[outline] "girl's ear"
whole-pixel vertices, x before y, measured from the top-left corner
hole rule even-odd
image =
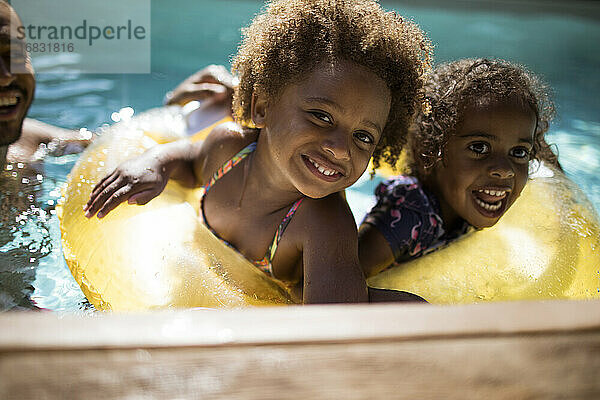
[[[267,107],[267,101],[265,97],[254,92],[252,96],[251,103],[251,115],[252,121],[255,127],[261,129],[259,128],[264,128],[265,124],[265,120]]]
[[[423,177],[431,175],[434,170],[436,164],[441,161],[440,154],[436,157],[432,156],[427,156],[422,154],[422,155],[417,156],[416,163],[416,168],[418,169],[418,173]]]

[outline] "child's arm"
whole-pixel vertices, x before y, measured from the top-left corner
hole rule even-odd
[[[103,217],[121,203],[127,201],[131,204],[145,204],[162,192],[169,178],[181,181],[184,185],[191,186],[196,185],[198,180],[195,171],[195,163],[201,164],[202,158],[202,142],[193,143],[188,140],[181,140],[171,143],[154,146],[138,157],[126,161],[119,165],[113,172],[102,179],[94,188],[87,203],[84,208],[87,217],[91,217],[97,213],[99,218]]]
[[[365,279],[358,258],[358,243],[356,226],[350,210],[347,204],[340,195],[336,193],[325,198],[316,200],[306,198],[300,208],[306,217],[302,231],[304,232],[302,253],[304,274],[303,285],[303,304],[318,303],[368,302],[368,295]]]
[[[375,275],[391,265],[394,261],[394,254],[387,240],[384,236],[375,226],[368,224],[362,224],[359,229],[359,257],[362,269],[367,277]],[[424,299],[417,295],[408,292],[368,287],[369,303],[382,302],[426,302]]]
[[[368,287],[369,297],[369,302],[371,303],[386,302],[384,303],[395,302],[409,302],[426,303],[426,300],[419,296],[408,292],[388,289],[383,289]]]
[[[376,189],[377,204],[371,209],[361,224],[359,231],[359,254],[362,267],[367,277],[377,274],[395,262],[403,262],[422,255],[425,250],[443,233],[442,223],[439,217],[434,211],[431,200],[426,194],[416,179],[411,177],[400,176],[383,182]]]
[[[256,138],[250,134],[245,134],[241,128],[236,123],[224,123],[214,128],[205,140],[193,143],[188,140],[182,140],[162,145],[155,146],[136,158],[126,161],[117,167],[112,173],[101,180],[93,189],[89,200],[84,209],[88,218],[96,214],[101,218],[124,201],[134,204],[143,205],[161,193],[169,179],[177,180],[185,186],[192,187],[200,186],[204,183],[205,175],[214,171],[235,154]]]
[[[365,223],[360,226],[358,237],[359,258],[362,268],[366,276],[369,277],[377,274],[394,262],[394,254],[387,240],[384,236],[375,226]]]

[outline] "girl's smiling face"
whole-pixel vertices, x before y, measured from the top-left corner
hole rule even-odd
[[[367,69],[350,61],[339,60],[334,63],[321,63],[300,82],[284,87],[276,98],[268,99],[263,96],[256,96],[252,106],[253,121],[261,131],[258,142],[266,143],[273,164],[293,187],[304,195],[314,198],[321,198],[349,187],[363,174],[384,130],[390,108],[391,94],[385,82]]]
[[[443,218],[447,228],[452,228],[461,218],[477,228],[492,227],[519,196],[528,179],[528,167],[532,152],[536,121],[535,113],[531,110],[511,103],[493,103],[469,108],[464,113],[464,117],[448,140],[443,152],[443,159],[436,164],[427,182],[439,199]]]

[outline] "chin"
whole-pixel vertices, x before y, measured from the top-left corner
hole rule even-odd
[[[0,146],[6,146],[10,145],[14,143],[20,139],[22,133],[23,119],[21,119],[18,123],[14,121],[0,121]]]
[[[323,193],[322,191],[303,190],[299,190],[302,195],[309,198],[316,199],[321,199],[331,194],[332,192]]]
[[[477,229],[491,228],[492,227],[498,222],[496,221],[490,223],[474,224],[472,225]]]
[[[325,182],[318,181],[316,182],[312,181],[313,177],[311,175],[310,180],[297,180],[293,183],[295,187],[303,196],[308,197],[314,199],[320,199],[325,197],[344,189],[338,189],[339,185],[335,185],[330,182],[329,183]]]
[[[496,225],[502,216],[499,217],[495,219],[493,219],[481,218],[476,221],[470,222],[472,221],[468,221],[469,223],[477,229],[481,229],[493,227],[495,225]]]
[[[334,193],[341,191],[342,189],[339,190],[337,189],[326,190],[322,187],[317,188],[304,186],[306,187],[297,186],[298,191],[304,196],[314,199],[321,199],[326,197]]]

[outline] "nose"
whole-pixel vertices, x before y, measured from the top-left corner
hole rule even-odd
[[[507,179],[511,178],[515,176],[514,170],[510,161],[503,157],[494,160],[493,164],[490,167],[488,172],[490,177],[502,179]]]
[[[0,58],[0,86],[8,86],[15,80],[15,76],[10,72],[10,66],[6,63],[4,59]]]
[[[322,147],[324,151],[332,155],[335,159],[342,160],[350,160],[350,148],[349,143],[348,134],[341,129],[338,129],[326,137],[322,144]]]

